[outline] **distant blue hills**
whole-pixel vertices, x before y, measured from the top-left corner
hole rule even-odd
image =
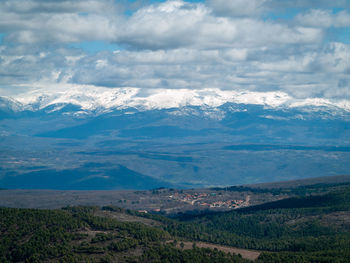
[[[1,185],[8,189],[20,188],[23,189],[49,189],[68,190],[72,189],[77,190],[88,190],[92,189],[97,190],[116,190],[133,189],[142,190],[163,187],[170,187],[171,184],[141,174],[131,170],[123,166],[119,166],[112,169],[102,169],[102,174],[100,169],[96,169],[100,165],[92,163],[87,163],[84,167],[80,167],[75,169],[59,170],[45,169],[21,174],[14,176],[7,176],[1,179]]]
[[[61,189],[148,189],[160,187],[186,187],[219,186],[305,178],[327,175],[350,174],[350,114],[344,110],[322,107],[288,108],[284,107],[274,108],[258,105],[227,103],[217,108],[190,106],[179,108],[143,110],[133,108],[117,109],[104,112],[96,110],[89,112],[76,105],[68,104],[51,105],[37,110],[19,110],[4,99],[0,103],[0,137],[1,143],[0,188]]]

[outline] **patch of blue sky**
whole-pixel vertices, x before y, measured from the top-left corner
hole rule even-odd
[[[295,18],[302,10],[299,8],[289,8],[281,12],[282,11],[276,12],[270,12],[266,14],[263,16],[264,20],[291,20]]]
[[[2,44],[3,40],[3,39],[5,35],[4,33],[0,33],[0,46]]]
[[[87,16],[90,14],[86,12],[81,12],[77,14],[79,14],[79,16]]]
[[[331,41],[341,42],[346,44],[350,44],[350,27],[345,27],[347,28],[332,28],[329,30],[331,34]]]
[[[85,42],[81,42],[77,43],[69,44],[69,48],[70,47],[81,49],[89,53],[97,53],[103,51],[108,51],[123,50],[123,49],[120,45],[116,44],[109,43],[104,41],[87,41]]]
[[[342,8],[333,8],[332,10],[334,14],[335,12],[335,14],[341,11],[344,11],[346,9]]]

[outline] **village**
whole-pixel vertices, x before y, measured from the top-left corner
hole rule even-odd
[[[226,200],[218,200],[217,195],[217,193],[181,193],[177,192],[173,194],[168,196],[169,199],[179,201],[195,206],[199,206],[211,208],[218,208],[235,209],[247,206],[249,205],[250,197],[248,194],[245,199],[245,200],[240,199]]]

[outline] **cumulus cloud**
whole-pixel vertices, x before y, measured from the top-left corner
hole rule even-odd
[[[8,1],[4,0],[0,5],[2,10],[7,12],[7,13],[28,14],[30,15],[44,13],[66,13],[85,12],[104,13],[113,10],[114,6],[113,1],[109,0],[84,0],[86,1],[80,0],[73,1],[71,0],[62,0],[58,1],[52,0],[29,0],[25,1],[21,0],[14,0]]]
[[[328,9],[337,8],[350,8],[350,2],[346,0],[335,0],[331,1],[327,0],[265,0],[251,0],[247,1],[241,0],[232,0],[228,1],[222,0],[207,0],[208,6],[212,8],[214,14],[220,16],[242,17],[243,16],[259,16],[268,13],[280,12],[289,8],[314,9],[315,7],[320,8],[330,8]]]
[[[104,0],[100,1],[95,0],[83,1],[49,1],[31,0],[25,1],[16,0],[12,1],[4,1],[0,3],[0,32],[6,33],[5,38],[5,42],[31,44],[38,43],[49,44],[84,41],[97,39],[106,40],[111,40],[113,39],[118,16],[113,16],[117,13],[111,1]]]
[[[340,43],[331,43],[318,53],[311,50],[287,57],[278,57],[272,54],[267,54],[264,49],[251,50],[247,49],[201,50],[187,49],[144,51],[130,51],[116,52],[112,54],[97,54],[93,57],[84,57],[76,63],[84,66],[73,66],[70,71],[70,83],[76,83],[112,87],[130,87],[178,89],[190,89],[219,88],[225,90],[246,90],[263,92],[270,91],[284,91],[297,98],[315,97],[340,98],[350,98],[349,85],[350,57],[350,46]]]
[[[122,42],[141,49],[164,49],[186,47],[193,47],[203,49],[210,48],[249,47],[280,44],[315,43],[321,40],[323,32],[319,29],[304,27],[290,27],[287,25],[264,21],[251,18],[239,18],[217,17],[212,15],[209,8],[202,4],[191,4],[180,1],[170,1],[162,4],[141,9],[132,16],[127,22],[121,34],[117,39]]]
[[[224,0],[207,0],[208,4],[213,10],[213,11],[216,15],[223,16],[233,16],[237,17],[244,16],[252,16],[260,14],[268,10],[266,4],[269,0],[252,0],[248,1],[244,0],[234,0],[230,1]]]
[[[296,18],[296,21],[303,25],[307,26],[316,27],[326,27],[324,28],[333,27],[349,27],[350,25],[350,15],[347,11],[343,10],[335,14],[328,10],[313,9],[313,10],[303,14],[298,14]]]
[[[156,5],[147,6],[140,9],[130,17],[121,17],[107,11],[105,15],[101,10],[108,7],[109,2],[103,4],[90,1],[92,5],[96,5],[96,12],[84,14],[80,13],[88,10],[89,2],[75,5],[67,1],[62,4],[72,5],[72,9],[80,12],[65,12],[66,7],[55,12],[57,6],[52,3],[46,7],[45,3],[42,8],[45,12],[33,11],[39,9],[39,2],[31,2],[33,6],[19,8],[11,6],[7,0],[3,4],[5,8],[1,12],[0,29],[7,33],[4,41],[30,44],[41,43],[68,43],[84,41],[102,40],[121,44],[140,49],[163,49],[187,47],[206,48],[217,48],[254,46],[258,45],[307,43],[318,42],[322,37],[322,30],[304,27],[290,27],[286,25],[247,18],[237,19],[218,17],[212,16],[210,8],[202,4],[192,4],[181,1],[170,1]]]
[[[327,37],[327,27],[349,27],[349,13],[343,9],[336,13],[327,8],[336,7],[343,8],[348,5],[348,1],[314,1],[310,0],[296,1],[259,0],[245,1],[237,0],[231,1],[211,0],[199,3],[192,3],[176,0],[150,4],[143,1],[133,3],[138,7],[133,13],[125,15],[123,7],[110,0],[91,0],[83,1],[5,0],[0,3],[0,33],[4,34],[0,50],[0,88],[10,89],[36,83],[77,84],[111,87],[134,87],[142,89],[215,89],[260,92],[281,91],[298,98],[320,97],[350,99],[350,48],[348,44],[339,42],[331,42]],[[102,41],[122,47],[114,52],[107,50],[91,54],[70,46],[73,43],[80,43],[88,41]],[[266,16],[266,14],[291,7],[307,8],[290,21],[281,21]]]
[[[273,10],[279,9],[290,8],[309,8],[314,9],[315,7],[320,8],[349,8],[350,6],[350,2],[347,0],[331,0],[333,1],[325,0],[282,0],[284,1],[278,0],[267,0],[265,4],[270,8]]]

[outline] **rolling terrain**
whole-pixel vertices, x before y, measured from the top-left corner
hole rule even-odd
[[[257,183],[298,179],[313,177],[349,174],[350,147],[349,112],[346,108],[325,104],[292,106],[285,103],[272,103],[279,98],[265,98],[255,104],[243,103],[243,99],[231,101],[227,98],[215,97],[200,97],[198,105],[179,103],[175,105],[165,103],[153,105],[146,96],[144,100],[129,101],[118,105],[96,104],[100,99],[93,97],[86,97],[78,93],[71,97],[52,97],[40,94],[31,101],[26,103],[3,97],[0,108],[0,187],[5,188],[73,190],[102,190],[123,189],[142,190],[160,187],[193,188]],[[114,103],[128,92],[109,99]],[[212,99],[222,101],[218,104],[204,104]]]
[[[282,0],[0,0],[0,263],[350,263],[350,0]]]
[[[77,191],[71,190],[52,190],[18,189],[4,189],[0,191],[0,206],[19,208],[27,208],[56,209],[70,205],[78,206],[85,205],[101,206],[110,205],[121,207],[126,209],[141,210],[156,213],[171,215],[188,211],[226,211],[245,206],[249,206],[298,196],[302,197],[311,194],[321,194],[329,192],[329,191],[346,187],[350,185],[350,175],[336,176],[310,178],[299,180],[278,182],[250,185],[233,186],[208,188],[185,189],[167,188],[158,188],[151,190],[113,190],[103,191],[81,190]]]
[[[228,192],[246,193],[264,196],[269,190],[272,197],[285,195],[283,199],[259,201],[260,203],[227,210],[185,211],[165,217],[156,213],[149,213],[122,208],[108,204],[97,206],[66,206],[60,209],[0,208],[0,240],[1,262],[167,262],[324,262],[348,262],[350,242],[350,194],[349,177],[344,177],[311,179],[300,181],[275,183],[270,185],[240,186],[228,188]],[[169,189],[159,189],[146,194],[150,197],[160,194]],[[104,191],[105,195],[109,196],[109,191]]]

